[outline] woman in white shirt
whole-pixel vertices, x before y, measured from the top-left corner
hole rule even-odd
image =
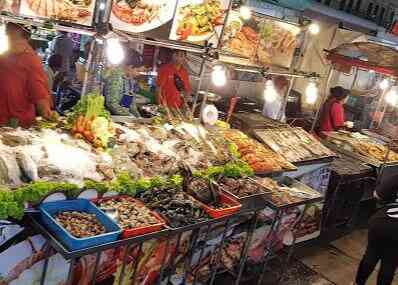
[[[285,110],[285,106],[283,106],[285,96],[289,85],[289,81],[283,76],[278,76],[274,78],[273,77],[273,82],[276,92],[277,92],[276,97],[272,102],[265,101],[263,108],[263,115],[267,117],[275,120],[279,120],[283,122],[287,121],[286,120]]]

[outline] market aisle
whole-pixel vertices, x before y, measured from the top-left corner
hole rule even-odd
[[[314,246],[305,248],[297,252],[297,256],[301,262],[327,279],[338,285],[349,285],[354,280],[357,268],[366,246],[367,238],[367,234],[366,230],[358,230],[333,242],[327,246]],[[369,285],[376,284],[376,273],[373,273],[369,281]],[[398,285],[398,275],[394,281],[393,285]]]

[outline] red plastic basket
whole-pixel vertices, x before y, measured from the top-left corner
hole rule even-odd
[[[199,201],[196,201],[201,204],[207,213],[213,218],[218,218],[226,216],[231,215],[240,210],[241,208],[241,204],[232,198],[223,193],[220,193],[220,202],[229,206],[231,207],[220,209],[215,209]]]
[[[157,219],[159,223],[142,227],[139,227],[131,229],[123,229],[122,234],[122,238],[129,238],[147,234],[159,231],[164,227],[165,227],[166,223],[162,217],[157,213],[153,211],[149,210],[152,216],[153,216]],[[127,198],[136,204],[137,206],[142,207],[146,207],[142,202],[135,199],[127,195],[116,195],[118,196],[114,196],[103,198],[91,200],[97,205],[98,205],[102,202],[111,200],[119,198]]]

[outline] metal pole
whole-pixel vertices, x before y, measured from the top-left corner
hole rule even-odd
[[[204,55],[201,62],[201,65],[199,75],[198,85],[197,87],[195,96],[193,104],[191,114],[192,112],[192,116],[194,116],[198,99],[199,98],[199,94],[202,84],[203,78],[206,68],[206,58]]]
[[[253,215],[251,222],[248,229],[246,241],[243,247],[240,260],[238,273],[237,278],[235,281],[235,285],[239,285],[240,284],[240,280],[242,276],[247,259],[253,235],[256,227],[259,214],[257,210]]]
[[[304,31],[304,37],[303,42],[301,46],[300,51],[294,58],[290,68],[290,72],[293,72],[296,68],[296,66],[298,70],[300,70],[303,63],[303,59],[307,50],[308,46],[308,42],[309,38],[308,31]],[[292,90],[295,83],[295,76],[289,83],[289,85],[287,91],[284,96],[282,103],[281,109],[280,109],[278,114],[277,119],[281,121],[284,116],[286,112],[285,111],[289,95]]]
[[[333,71],[334,71],[333,67],[330,67],[328,75],[328,78],[325,87],[324,93],[319,103],[319,105],[316,112],[314,120],[312,124],[311,131],[312,132],[314,131],[319,117],[321,108],[327,98],[328,91],[331,81],[333,75]]]
[[[91,283],[93,285],[97,284],[96,283],[96,277],[98,269],[99,264],[101,257],[102,251],[98,251],[100,252],[97,252],[95,262],[92,278]]]
[[[384,101],[385,96],[389,88],[388,88],[384,90],[383,90],[376,107],[375,111],[375,115],[381,110],[382,106],[382,104]],[[370,124],[370,129],[373,129],[377,122],[377,127],[380,127],[381,121],[382,123],[382,118],[375,120],[375,116],[373,116],[372,119],[371,126]]]
[[[320,101],[320,103],[317,109],[313,123],[311,127],[311,132],[313,132],[316,126],[321,108],[327,97],[328,91],[332,77],[333,73],[333,67],[332,65],[329,69],[328,73],[327,80],[323,96]],[[336,37],[339,27],[337,26],[336,26],[331,39],[329,43],[328,48],[330,50]]]

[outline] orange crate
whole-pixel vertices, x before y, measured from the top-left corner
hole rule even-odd
[[[220,202],[229,206],[231,207],[220,209],[215,209],[202,203],[199,201],[197,202],[203,205],[203,207],[209,215],[213,218],[218,218],[234,214],[235,213],[241,209],[241,204],[232,198],[223,193],[220,193]]]
[[[157,213],[151,210],[149,210],[152,216],[153,216],[158,220],[157,224],[134,228],[132,229],[122,229],[122,238],[129,238],[147,234],[155,232],[160,230],[165,227],[166,223],[162,217]],[[103,198],[91,200],[98,206],[101,202],[117,199],[120,198],[127,198],[130,200],[139,207],[146,207],[142,202],[135,199],[127,195],[116,195],[118,196],[114,196]]]

